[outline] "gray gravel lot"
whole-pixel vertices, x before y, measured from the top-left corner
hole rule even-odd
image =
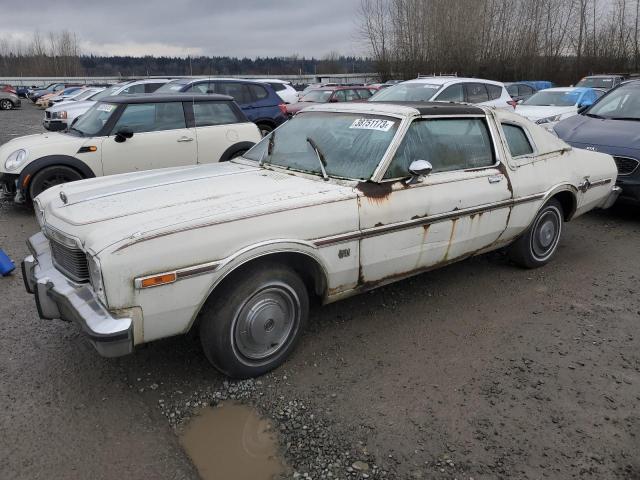
[[[556,260],[541,270],[525,271],[510,265],[501,253],[485,255],[313,311],[309,329],[286,366],[256,381],[228,382],[208,365],[196,339],[187,337],[159,341],[121,359],[100,359],[72,324],[39,320],[32,297],[24,291],[20,272],[0,281],[0,479],[58,478],[198,478],[175,438],[181,422],[200,406],[233,397],[254,406],[272,419],[280,432],[281,450],[291,468],[290,476],[307,473],[314,478],[359,478],[466,479],[521,478],[640,479],[640,280],[640,210],[622,205],[609,211],[592,213],[567,225]],[[27,255],[24,239],[37,230],[30,210],[0,202],[0,246],[16,261]],[[26,101],[21,111],[0,112],[0,144],[20,134],[40,132],[41,113]]]

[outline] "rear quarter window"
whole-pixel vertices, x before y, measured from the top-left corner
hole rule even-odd
[[[534,150],[523,128],[515,125],[502,123],[502,127],[510,153],[513,158],[532,154]]]
[[[261,100],[266,99],[269,95],[268,91],[262,86],[254,84],[248,84],[247,86],[249,90],[252,100]]]
[[[494,100],[499,99],[502,95],[502,87],[497,86],[495,85],[487,84],[486,86],[488,93],[489,98],[490,100]]]
[[[193,105],[195,127],[201,127],[237,123],[240,121],[233,107],[227,102],[214,101],[216,102],[194,102]]]
[[[286,85],[285,84],[273,82],[272,84],[270,81],[269,85],[277,92],[277,91],[281,91],[286,89]]]

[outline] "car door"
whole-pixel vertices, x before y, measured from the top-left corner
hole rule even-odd
[[[238,122],[241,121],[229,102],[213,101],[207,102],[199,101],[187,104],[186,108],[192,109],[197,141],[197,152],[198,163],[207,163],[218,162],[223,153],[231,146],[242,140],[238,131]]]
[[[127,105],[112,130],[110,135],[102,141],[102,156],[103,170],[105,175],[167,167],[192,165],[197,163],[197,147],[194,129],[187,128],[182,102],[159,102],[157,103],[135,103]],[[134,133],[132,137],[120,142],[116,140],[116,132],[126,129]]]
[[[486,248],[496,242],[507,225],[512,194],[509,187],[509,180],[499,167],[500,161],[494,144],[495,132],[483,115],[445,118],[421,118],[413,121],[383,177],[388,186],[380,189],[387,195],[372,195],[364,189],[360,201],[361,228],[364,234],[360,246],[361,283],[380,282],[447,263]],[[409,185],[400,181],[407,178],[409,166],[414,160],[428,160],[433,166],[433,172],[420,182]]]

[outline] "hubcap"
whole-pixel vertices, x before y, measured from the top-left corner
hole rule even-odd
[[[238,352],[244,357],[250,360],[257,361],[265,359],[275,354],[284,347],[298,324],[300,312],[300,304],[296,293],[286,285],[269,286],[248,299],[239,310],[235,320],[233,335]]]
[[[536,223],[531,240],[532,253],[539,260],[546,260],[552,254],[556,247],[559,239],[559,234],[561,227],[561,220],[559,212],[555,208],[551,208],[541,214]]]

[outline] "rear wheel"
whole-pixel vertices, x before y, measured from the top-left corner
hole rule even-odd
[[[57,185],[74,181],[80,180],[83,178],[81,174],[73,168],[61,165],[55,166],[47,167],[39,171],[32,179],[29,188],[29,195],[30,199],[34,199],[38,195],[47,189]]]
[[[0,99],[0,109],[3,110],[9,110],[13,108],[13,104],[10,100],[6,99],[2,99],[1,101]]]
[[[294,348],[307,321],[309,306],[309,297],[304,283],[297,273],[286,266],[273,263],[265,263],[240,273],[221,287],[203,309],[200,327],[200,336],[205,355],[216,368],[230,377],[243,378],[259,376],[281,365]]]
[[[527,231],[515,242],[510,246],[508,252],[511,259],[519,265],[525,268],[536,268],[544,265],[549,262],[555,253],[561,236],[564,216],[562,207],[559,201],[554,198],[547,202],[538,213],[533,223]]]

